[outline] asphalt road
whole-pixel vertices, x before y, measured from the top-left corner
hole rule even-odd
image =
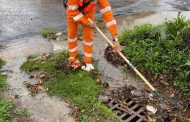
[[[66,28],[66,17],[64,8],[62,5],[61,0],[0,0],[0,41],[0,45],[2,45],[1,43],[10,42],[15,39],[22,38],[28,36],[33,36],[39,34],[42,29],[45,28],[55,28],[58,30],[65,30]],[[136,13],[149,10],[161,11],[165,10],[168,11],[172,11],[176,9],[183,10],[190,10],[190,1],[188,0],[116,0],[109,0],[114,9],[114,13],[121,14]]]

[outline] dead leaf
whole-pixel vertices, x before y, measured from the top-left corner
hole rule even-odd
[[[172,121],[171,119],[171,122],[176,122],[177,120],[175,117]]]
[[[46,74],[42,74],[41,73],[40,78],[45,78],[46,76]]]
[[[66,118],[68,118],[69,117],[67,113],[66,115],[63,116]]]

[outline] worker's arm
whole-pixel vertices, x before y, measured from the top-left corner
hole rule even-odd
[[[113,41],[113,46],[115,50],[119,52],[121,51],[121,47],[119,42],[117,38],[118,32],[117,24],[112,12],[111,7],[108,1],[106,0],[98,0],[98,6],[100,7],[100,11],[103,15],[104,22],[106,23],[106,26],[112,35]]]
[[[67,15],[72,18],[75,20],[73,21],[80,22],[81,22],[86,25],[89,23],[88,21],[81,12],[79,12],[78,8],[78,4],[77,0],[68,0]]]
[[[98,6],[100,7],[100,11],[103,15],[103,19],[106,24],[106,25],[108,29],[112,35],[113,39],[117,38],[118,31],[117,26],[117,24],[112,12],[111,7],[108,1],[106,0],[97,0],[98,2]]]

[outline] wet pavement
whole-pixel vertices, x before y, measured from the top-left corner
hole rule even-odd
[[[30,118],[30,122],[73,122],[73,120],[69,115],[72,111],[67,107],[67,103],[66,103],[58,98],[49,96],[45,93],[40,93],[35,96],[34,97],[29,95],[29,91],[27,89],[24,84],[26,81],[31,83],[34,84],[38,82],[38,80],[34,80],[30,79],[28,75],[20,70],[20,66],[27,60],[27,56],[34,55],[41,55],[45,53],[49,53],[52,52],[53,48],[52,44],[49,41],[45,40],[40,36],[34,36],[32,37],[25,37],[21,39],[18,39],[14,40],[14,43],[9,44],[7,48],[0,51],[0,56],[6,61],[6,65],[3,67],[2,71],[8,76],[7,79],[7,83],[9,84],[10,88],[9,92],[7,93],[7,97],[10,98],[14,98],[15,95],[21,97],[18,99],[14,99],[13,101],[15,105],[23,108],[27,108],[32,114]],[[15,44],[18,40],[19,44]]]
[[[0,3],[0,32],[1,30],[0,42],[11,41],[12,39],[25,37],[26,36],[31,36],[39,34],[42,29],[45,28],[55,28],[59,30],[62,29],[62,30],[66,28],[65,25],[65,13],[64,8],[61,3],[60,0],[45,0],[47,1],[41,0],[21,0],[23,1],[17,0],[1,0]]]
[[[21,0],[0,0],[0,57],[7,61],[4,71],[13,71],[11,72],[5,72],[8,76],[8,81],[10,88],[9,96],[12,96],[16,94],[23,94],[27,93],[27,91],[23,84],[24,81],[36,82],[29,79],[27,74],[23,73],[20,69],[21,64],[26,60],[27,56],[34,54],[36,55],[51,52],[55,49],[67,49],[66,42],[67,41],[61,42],[53,40],[50,41],[46,40],[40,36],[40,31],[44,28],[54,28],[61,31],[66,31],[65,15],[65,11],[60,0]],[[131,28],[135,25],[144,23],[149,22],[154,24],[158,24],[162,22],[167,19],[172,19],[177,15],[177,11],[184,10],[190,10],[190,0],[116,0],[110,0],[115,15],[123,15],[122,19],[119,18],[117,19],[119,26],[120,33],[126,26],[126,29]],[[24,106],[28,108],[33,114],[31,118],[35,121],[45,122],[50,121],[72,121],[72,117],[64,118],[64,115],[70,114],[70,109],[66,106],[65,102],[58,99],[47,96],[47,94],[40,94],[35,97],[31,97],[26,95],[17,100]],[[115,88],[120,87],[124,85],[131,85],[139,89],[143,88],[143,83],[137,78],[130,74],[125,74],[119,69],[115,67],[108,63],[104,57],[105,42],[101,41],[104,40],[97,34],[95,35],[94,56],[95,60],[99,60],[98,65],[99,70],[101,71],[103,75],[102,79],[108,82],[111,88]],[[189,11],[186,11],[181,13],[188,18],[190,17]],[[110,35],[107,33],[108,37]]]
[[[65,21],[66,20],[65,11],[64,7],[62,5],[61,0],[45,0],[47,1],[39,0],[23,0],[21,1],[17,0],[11,1],[13,0],[1,0],[0,5],[0,45],[5,44],[2,42],[11,42],[13,39],[20,38],[27,36],[31,36],[39,34],[42,29],[45,28],[54,28],[58,30],[66,30],[66,26]],[[117,0],[117,2],[114,1],[116,0],[110,0],[110,2],[114,9],[113,10],[115,15],[132,14],[141,12],[146,11],[168,11],[189,10],[190,8],[190,1],[186,0]]]

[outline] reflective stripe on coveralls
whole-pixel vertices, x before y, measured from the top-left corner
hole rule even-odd
[[[83,43],[84,58],[84,62],[87,63],[92,63],[93,44],[93,32],[91,28],[86,25],[89,23],[87,19],[89,18],[92,20],[94,20],[95,10],[95,8],[94,8],[87,12],[83,14],[84,13],[79,12],[78,7],[79,6],[78,0],[68,0],[67,18],[68,26],[68,41],[69,53],[70,57],[76,57],[78,52],[77,47],[77,36],[78,24],[82,24]],[[117,27],[117,25],[112,13],[110,5],[107,0],[95,0],[97,1],[97,5],[100,7],[100,11],[103,15],[103,18],[106,25],[109,31],[111,32],[112,36],[116,36],[118,32]],[[83,0],[84,2],[88,2],[88,0]]]

